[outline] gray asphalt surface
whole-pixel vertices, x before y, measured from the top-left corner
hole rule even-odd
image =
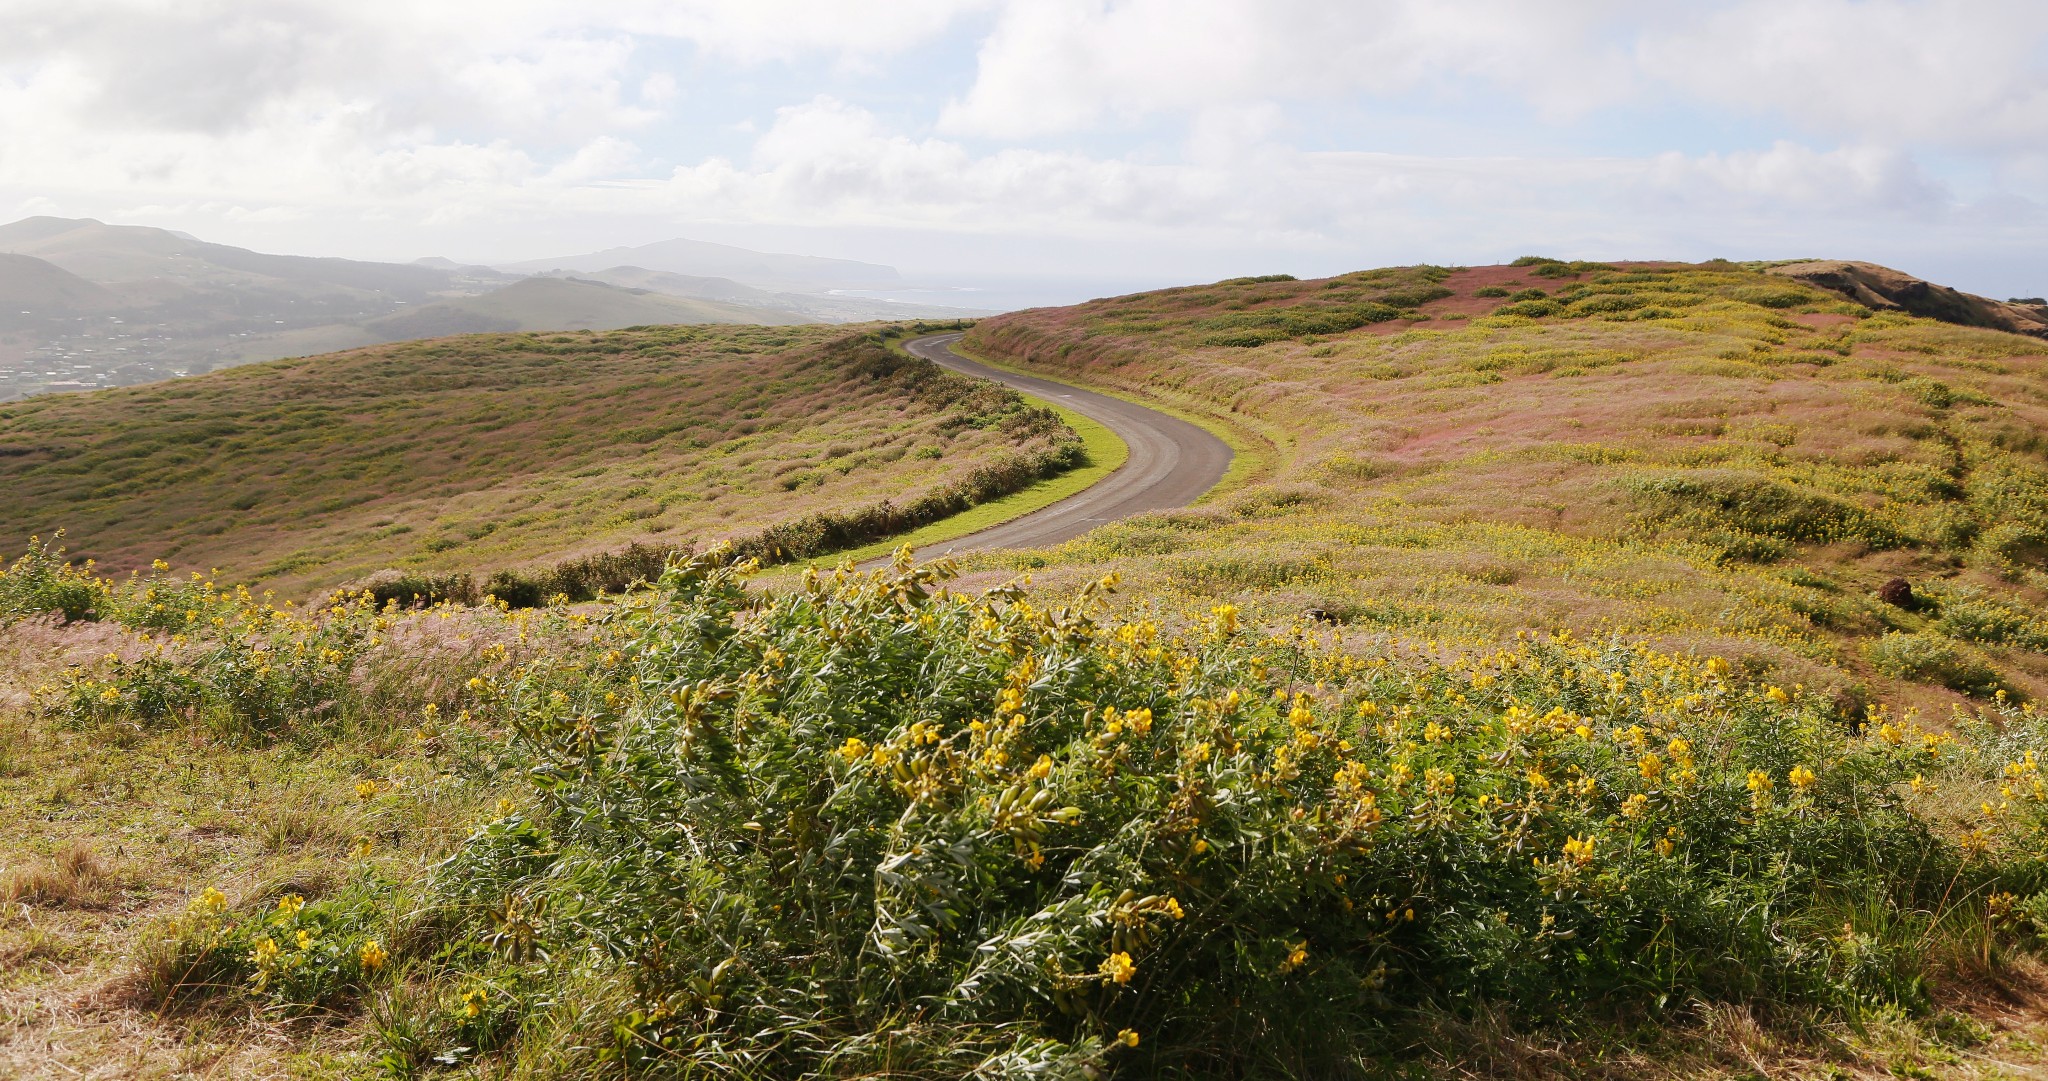
[[[1105,425],[1129,445],[1129,459],[1107,477],[1083,491],[1040,510],[986,530],[919,549],[923,557],[997,549],[1046,547],[1069,540],[1105,523],[1147,512],[1186,506],[1222,480],[1234,454],[1223,441],[1191,423],[1133,403],[1042,378],[1001,371],[958,356],[950,348],[962,335],[954,333],[917,338],[905,344],[911,352],[959,373],[991,380],[1061,405]]]

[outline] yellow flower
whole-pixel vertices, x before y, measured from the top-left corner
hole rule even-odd
[[[275,941],[266,936],[257,941],[250,955],[250,962],[261,968],[267,968],[275,963],[280,951]]]
[[[1640,774],[1644,779],[1654,781],[1658,779],[1664,771],[1664,764],[1661,758],[1653,753],[1647,753],[1640,757],[1637,764]]]
[[[849,763],[855,762],[868,755],[868,744],[856,737],[848,737],[838,750],[838,754]]]
[[[1134,1048],[1138,1046],[1140,1041],[1139,1035],[1136,1031],[1127,1028],[1120,1030],[1117,1036],[1117,1042],[1125,1047]]]
[[[1790,696],[1781,688],[1775,685],[1771,685],[1765,691],[1763,697],[1770,702],[1781,704],[1790,702]]]
[[[1053,768],[1053,761],[1049,755],[1040,755],[1034,765],[1027,770],[1027,777],[1034,780],[1042,780],[1049,776]]]
[[[1589,865],[1595,855],[1596,839],[1590,835],[1584,838],[1576,837],[1568,837],[1563,849],[1564,856],[1580,866]]]
[[[1236,633],[1239,627],[1239,609],[1233,605],[1226,604],[1212,608],[1213,625],[1218,633],[1228,635]]]
[[[1199,855],[1206,853],[1210,847],[1209,843],[1204,839],[1200,838],[1196,838],[1191,847],[1194,854]]]
[[[1751,792],[1760,794],[1767,793],[1774,787],[1774,783],[1768,774],[1761,770],[1752,769],[1747,773],[1746,786]]]
[[[480,1016],[487,1001],[487,992],[482,986],[463,992],[461,997],[462,1005],[462,1012],[465,1017],[472,1018]]]
[[[1425,726],[1423,736],[1426,742],[1437,743],[1446,741],[1451,738],[1451,730],[1433,720]]]
[[[1110,954],[1100,966],[1099,974],[1117,984],[1128,984],[1135,972],[1135,966],[1129,954],[1121,951]]]
[[[1788,780],[1797,788],[1803,792],[1809,788],[1816,782],[1817,778],[1813,771],[1802,765],[1793,767],[1788,774]]]
[[[1879,728],[1877,734],[1882,741],[1893,746],[1900,745],[1904,739],[1904,733],[1897,727],[1889,722],[1885,722]]]
[[[305,903],[302,896],[295,894],[287,894],[278,901],[275,918],[277,922],[288,922],[297,918]]]
[[[1625,817],[1633,819],[1642,817],[1647,812],[1648,799],[1646,795],[1639,793],[1631,795],[1624,800],[1621,806],[1621,812]]]
[[[365,780],[355,785],[355,792],[359,799],[366,800],[370,799],[377,795],[380,789],[379,784],[373,780]]]
[[[213,916],[224,912],[228,906],[228,900],[224,893],[212,886],[208,886],[188,904],[188,913],[200,916]]]
[[[1657,840],[1653,846],[1658,855],[1669,858],[1675,850],[1676,845],[1673,839],[1667,836]]]
[[[1594,734],[1593,729],[1587,725],[1581,724],[1574,729],[1574,734],[1583,740],[1590,740]]]
[[[1279,970],[1283,973],[1291,972],[1304,965],[1308,957],[1305,939],[1291,944],[1288,953]]]
[[[361,966],[367,971],[376,971],[384,965],[388,958],[388,954],[379,941],[373,939],[362,945],[357,953]]]
[[[1143,708],[1124,714],[1124,720],[1130,729],[1139,735],[1144,735],[1148,733],[1153,723],[1153,716],[1150,708]]]
[[[1162,907],[1176,920],[1182,920],[1185,916],[1185,912],[1177,899],[1169,897],[1164,902]]]
[[[1910,788],[1915,794],[1922,795],[1930,794],[1936,790],[1936,786],[1931,782],[1927,781],[1922,774],[1916,773],[1908,783]]]
[[[516,802],[509,797],[500,797],[496,802],[495,807],[498,817],[502,819],[510,817],[516,811]]]
[[[301,951],[308,950],[312,944],[314,936],[310,930],[302,929],[296,932],[295,939],[296,948]]]

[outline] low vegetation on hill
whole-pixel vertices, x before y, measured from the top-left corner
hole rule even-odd
[[[786,555],[811,555],[862,542],[1008,491],[1073,463],[1078,444],[1063,424],[1001,388],[957,377],[845,329],[684,326],[550,335],[491,335],[408,343],[246,367],[174,383],[0,405],[0,533],[23,536],[66,528],[75,555],[124,573],[161,557],[292,595],[392,569],[428,578],[470,572],[480,587],[495,570],[539,567],[628,545],[685,548],[711,539],[765,536]],[[659,555],[636,575],[659,575]]]
[[[1209,504],[1107,526],[1055,550],[883,568],[760,572],[776,527],[672,560],[653,587],[574,604],[563,563],[526,608],[341,591],[302,608],[164,565],[108,580],[41,543],[0,579],[0,980],[0,1069],[52,1060],[134,1073],[521,1078],[2007,1077],[2047,1067],[2038,1004],[2048,992],[2048,729],[2033,699],[2048,688],[2048,466],[2040,341],[1875,311],[1761,267],[1528,261],[1510,268],[1395,268],[1312,282],[1262,277],[1003,316],[969,332],[980,355],[1163,402],[1229,431],[1255,465]],[[981,416],[988,453],[1060,453],[1061,438],[1008,398],[922,403],[936,376],[865,338],[716,360],[804,359],[751,406],[801,438],[834,387],[900,403],[905,426]],[[701,528],[691,503],[668,532]]]
[[[1112,613],[1113,577],[1053,604],[1011,586],[972,597],[949,588],[945,565],[809,575],[785,588],[747,588],[750,566],[717,549],[671,569],[656,588],[588,608],[403,610],[345,594],[303,613],[167,572],[108,584],[35,551],[0,578],[12,723],[0,785],[9,866],[0,947],[13,961],[0,1063],[28,1065],[38,1053],[254,1074],[555,1077],[1361,1077],[1442,1069],[1565,1076],[1681,1068],[1708,1075],[1822,1047],[1834,1061],[1915,1069],[1973,1043],[1993,1062],[2027,1057],[2030,1046],[1955,1012],[1953,989],[2022,979],[2048,919],[2042,725],[2030,708],[1997,703],[1942,731],[1880,711],[1851,731],[1824,696],[1746,679],[1723,659],[1558,632],[1475,653],[1403,645],[1345,649],[1335,635],[1249,628],[1229,604],[1186,622]],[[84,594],[102,622],[59,629],[50,616]],[[67,1003],[85,985],[113,1021]]]
[[[1515,267],[1387,269],[1310,282],[1250,280],[1131,296],[987,319],[970,331],[968,346],[992,358],[1150,396],[1212,415],[1273,446],[1270,477],[1219,506],[1099,529],[1049,559],[1081,576],[1112,563],[1147,595],[1233,600],[1269,619],[1308,612],[1359,629],[1478,645],[1529,627],[1622,630],[1676,647],[1720,651],[1755,670],[1830,690],[1850,723],[1876,698],[1942,710],[1965,695],[2035,696],[2048,689],[2048,425],[2048,345],[2026,337],[1873,311],[1802,283],[1734,264],[1606,266],[1531,260]]]

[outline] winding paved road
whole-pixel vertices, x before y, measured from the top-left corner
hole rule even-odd
[[[1001,371],[956,355],[950,348],[962,335],[955,333],[918,338],[905,343],[911,352],[959,373],[995,381],[1025,393],[1061,405],[1105,425],[1130,447],[1127,461],[1108,476],[1083,491],[1030,514],[951,541],[935,543],[919,551],[924,557],[993,549],[1043,547],[1064,542],[1105,523],[1147,512],[1186,506],[1214,486],[1229,467],[1233,453],[1222,440],[1191,423],[1127,401],[1041,378]]]

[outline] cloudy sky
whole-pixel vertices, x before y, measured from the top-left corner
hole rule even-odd
[[[0,218],[44,213],[164,226],[264,250],[374,258],[508,261],[679,236],[887,262],[926,277],[1053,276],[1076,283],[1161,283],[1276,271],[1311,275],[1402,262],[1481,263],[1533,252],[1572,257],[1778,258],[1814,255],[1875,259],[1995,295],[2048,293],[2048,4],[2038,0],[1548,0],[609,0],[0,0]]]

